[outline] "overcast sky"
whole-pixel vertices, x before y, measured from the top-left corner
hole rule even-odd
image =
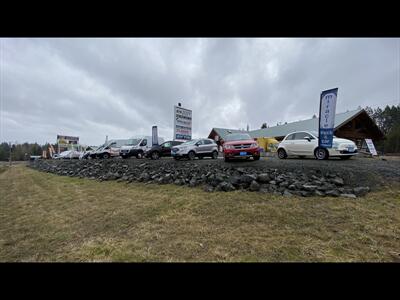
[[[181,102],[183,107],[193,110],[193,137],[207,137],[212,127],[243,128],[258,129],[264,121],[271,126],[279,122],[290,122],[309,118],[318,113],[319,97],[322,90],[338,87],[337,113],[355,109],[359,106],[399,105],[400,93],[400,39],[275,39],[234,39],[230,38],[220,39],[79,39],[0,39],[1,89],[0,141],[55,143],[57,134],[79,136],[82,144],[98,145],[104,142],[106,134],[111,138],[126,138],[142,134],[151,135],[151,125],[158,125],[160,136],[171,140],[173,133],[173,105]]]

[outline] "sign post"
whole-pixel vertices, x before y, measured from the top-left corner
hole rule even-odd
[[[158,135],[157,126],[153,126],[152,129],[152,146],[158,145]]]
[[[174,133],[173,140],[181,140],[185,141],[193,139],[192,138],[192,111],[188,109],[183,108],[179,106],[174,106]]]
[[[335,116],[338,88],[327,90],[321,93],[320,101],[319,118],[319,137],[318,139],[319,147],[328,148],[332,148],[334,127]]]
[[[376,156],[378,155],[373,143],[372,139],[365,139],[367,146],[371,154]]]

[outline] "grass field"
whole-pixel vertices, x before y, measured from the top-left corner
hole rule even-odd
[[[109,182],[99,182],[86,179],[71,178],[38,172],[21,165],[10,167],[0,165],[0,261],[205,261],[246,262],[267,261],[400,261],[400,186],[391,186],[360,199],[337,198],[287,198],[280,196],[236,191],[228,193],[221,192],[207,193],[199,189],[170,185],[148,185],[139,183]]]

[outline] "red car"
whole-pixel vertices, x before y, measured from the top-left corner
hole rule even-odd
[[[251,138],[249,134],[245,133],[233,133],[227,135],[224,141],[223,146],[223,152],[225,161],[228,161],[233,158],[245,158],[247,159],[251,157],[255,160],[260,160],[260,151],[258,143],[253,139]]]

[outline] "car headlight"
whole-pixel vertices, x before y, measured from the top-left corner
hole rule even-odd
[[[178,151],[184,150],[182,151],[187,150],[187,147],[180,147],[182,148],[178,148]]]
[[[339,147],[339,143],[337,142],[333,142],[332,147],[334,149],[338,149]]]
[[[227,149],[234,149],[234,146],[232,145],[225,145],[224,148]]]
[[[251,149],[252,148],[258,147],[258,144],[256,143],[252,143],[251,145]]]

